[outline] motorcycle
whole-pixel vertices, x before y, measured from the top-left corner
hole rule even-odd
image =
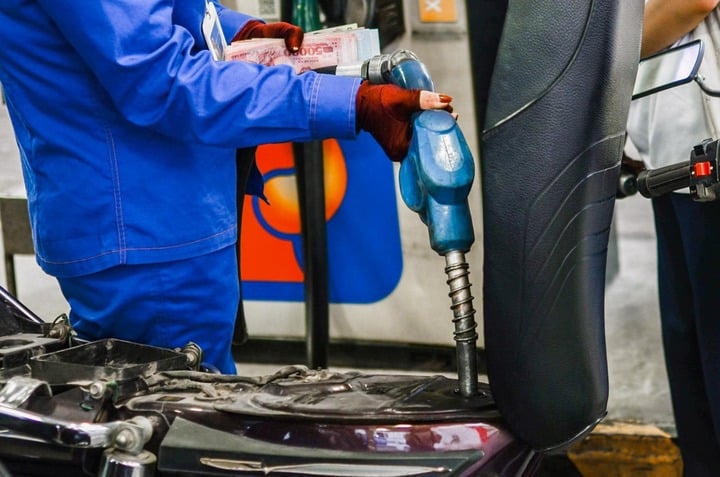
[[[639,32],[619,23],[639,24],[643,2],[584,2],[569,9],[560,2],[514,2],[500,20],[491,14],[486,19],[500,46],[484,48],[474,64],[496,61],[489,51],[497,51],[499,67],[482,72],[493,85],[482,124],[485,263],[483,298],[489,383],[477,382],[474,321],[463,251],[475,238],[463,204],[475,172],[463,169],[466,146],[446,113],[425,111],[415,121],[428,133],[412,144],[417,154],[400,166],[402,199],[430,226],[432,247],[446,258],[458,350],[458,380],[441,376],[347,373],[291,365],[267,376],[218,375],[202,365],[202,351],[192,342],[179,349],[164,349],[113,339],[85,343],[75,337],[65,315],[46,322],[0,287],[0,459],[8,475],[180,476],[184,475],[405,476],[530,477],[537,473],[545,453],[564,448],[587,434],[606,415],[607,383],[602,327],[605,253],[614,195],[620,136],[638,52],[631,48],[607,48],[611,44],[639,44]],[[398,84],[425,75],[420,65],[410,55],[379,62],[378,77]],[[563,18],[563,28],[541,22],[537,18]],[[508,35],[493,31],[507,17]],[[448,154],[445,161],[427,160],[438,151]],[[459,230],[465,241],[458,243],[447,236]],[[619,80],[607,88],[608,73]],[[458,221],[445,228],[445,218]],[[572,12],[580,21],[567,21]]]
[[[457,381],[442,376],[342,373],[291,365],[267,376],[234,376],[218,374],[201,369],[201,350],[192,343],[181,349],[165,349],[112,339],[86,343],[74,337],[65,315],[46,323],[0,286],[0,384],[0,460],[8,469],[4,475],[107,476],[247,475],[404,476],[532,476],[542,456],[512,436],[498,412],[487,385],[481,384],[478,393],[468,398],[458,398]]]

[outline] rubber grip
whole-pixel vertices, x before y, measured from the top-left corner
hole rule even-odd
[[[647,198],[659,197],[670,192],[689,187],[691,175],[691,170],[690,161],[684,162],[656,169],[642,171],[638,176],[637,186],[640,193]]]

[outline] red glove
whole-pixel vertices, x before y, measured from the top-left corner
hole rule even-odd
[[[281,38],[285,40],[285,44],[288,50],[292,52],[298,51],[302,43],[304,35],[304,31],[299,27],[286,22],[265,23],[257,20],[251,20],[242,27],[235,35],[230,42],[256,38]]]
[[[377,141],[391,160],[401,161],[407,154],[412,134],[411,122],[411,114],[421,110],[421,97],[422,91],[418,89],[410,90],[391,84],[375,85],[364,80],[360,85],[356,99],[356,124],[358,128],[368,131]],[[445,95],[436,95],[436,99],[431,100],[426,107],[444,109],[452,113],[451,98]]]

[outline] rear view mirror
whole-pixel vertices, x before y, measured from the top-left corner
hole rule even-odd
[[[704,52],[704,45],[702,40],[698,39],[691,42],[667,49],[643,59],[639,62],[632,99],[637,99],[661,91],[693,81],[696,77]]]

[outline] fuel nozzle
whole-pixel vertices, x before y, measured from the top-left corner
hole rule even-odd
[[[474,160],[454,117],[444,111],[427,110],[418,115],[414,123],[414,132],[408,155],[400,165],[399,182],[401,195],[406,205],[418,214],[428,229],[431,248],[445,258],[447,279],[453,317],[459,386],[459,392],[466,397],[477,395],[478,387],[476,346],[477,339],[475,313],[472,303],[473,298],[470,291],[469,268],[465,258],[474,241],[474,231],[467,198],[474,179]]]
[[[413,135],[408,154],[400,165],[399,180],[401,195],[406,205],[418,214],[428,229],[431,247],[440,255],[445,257],[445,268],[453,318],[460,394],[467,398],[478,393],[476,342],[478,337],[469,279],[469,268],[464,255],[474,243],[474,231],[467,198],[474,179],[475,167],[473,157],[456,120],[447,111],[429,110],[417,113],[413,121]],[[391,54],[375,56],[363,63],[362,76],[372,83],[390,83],[408,89],[435,90],[429,71],[413,52],[406,50],[397,50]]]
[[[449,112],[441,110],[426,110],[415,114],[413,121],[413,135],[408,154],[400,165],[399,180],[401,195],[406,205],[418,214],[428,229],[431,248],[445,257],[447,281],[449,287],[456,345],[459,391],[464,397],[475,396],[478,391],[476,342],[478,338],[470,290],[469,267],[464,256],[474,242],[474,231],[467,199],[474,178],[475,168],[473,157],[457,122]],[[337,68],[336,74],[359,76],[374,84],[394,84],[406,89],[435,90],[429,71],[412,51],[398,50],[390,54],[377,55],[358,65]]]

